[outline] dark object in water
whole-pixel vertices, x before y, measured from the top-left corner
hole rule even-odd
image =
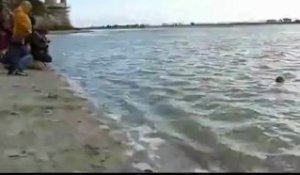
[[[153,173],[153,171],[148,169],[143,171],[146,173]]]
[[[280,76],[276,78],[276,82],[279,83],[284,83],[284,81],[285,81],[283,77]]]

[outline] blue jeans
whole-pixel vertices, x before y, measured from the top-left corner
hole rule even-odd
[[[33,63],[33,56],[31,54],[27,54],[29,55],[26,55],[21,58],[20,59],[17,64],[17,69],[20,71],[24,71],[24,69],[26,69],[29,65]]]

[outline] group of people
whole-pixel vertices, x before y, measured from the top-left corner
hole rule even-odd
[[[11,25],[4,25],[5,21],[3,17],[0,20],[0,51],[2,54],[1,59],[1,63],[4,65],[8,72],[8,75],[19,75],[24,76],[28,75],[23,71],[31,66],[38,65],[42,70],[42,66],[47,68],[47,63],[52,62],[52,58],[49,54],[48,49],[50,41],[46,38],[47,30],[36,28],[36,22],[35,18],[31,14],[32,8],[32,4],[28,1],[23,1],[10,15],[12,20],[11,21]],[[1,11],[3,15],[4,6],[1,6]]]

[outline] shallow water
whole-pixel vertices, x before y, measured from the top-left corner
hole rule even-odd
[[[200,170],[213,171],[300,171],[300,90],[300,26],[271,26],[208,28],[172,29],[118,30],[99,31],[92,33],[52,36],[51,51],[55,59],[55,65],[72,79],[78,81],[88,94],[95,98],[107,117],[119,122],[134,142],[135,150],[134,157],[146,163],[154,169],[160,171],[196,171]],[[280,75],[286,77],[286,83],[280,85],[275,83],[275,78]]]

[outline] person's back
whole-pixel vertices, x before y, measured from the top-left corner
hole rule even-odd
[[[23,1],[19,7],[18,7],[13,11],[14,15],[13,20],[14,18],[13,35],[13,40],[19,42],[24,42],[25,38],[32,33],[32,26],[31,21],[29,17],[29,14],[32,8],[32,7],[31,3],[27,1]]]
[[[32,52],[40,51],[41,50],[45,50],[48,46],[48,44],[41,35],[42,34],[39,34],[35,29],[32,34],[29,36],[28,41],[30,43]]]
[[[35,61],[40,61],[44,63],[47,63],[52,62],[52,58],[48,53],[48,40],[45,35],[46,33],[47,32],[41,29],[34,29],[33,27],[32,31],[34,32],[27,37],[26,42],[30,44],[31,48],[31,54],[32,54]],[[36,22],[35,18],[32,16],[30,16],[30,21],[31,19],[32,26],[35,26]]]

